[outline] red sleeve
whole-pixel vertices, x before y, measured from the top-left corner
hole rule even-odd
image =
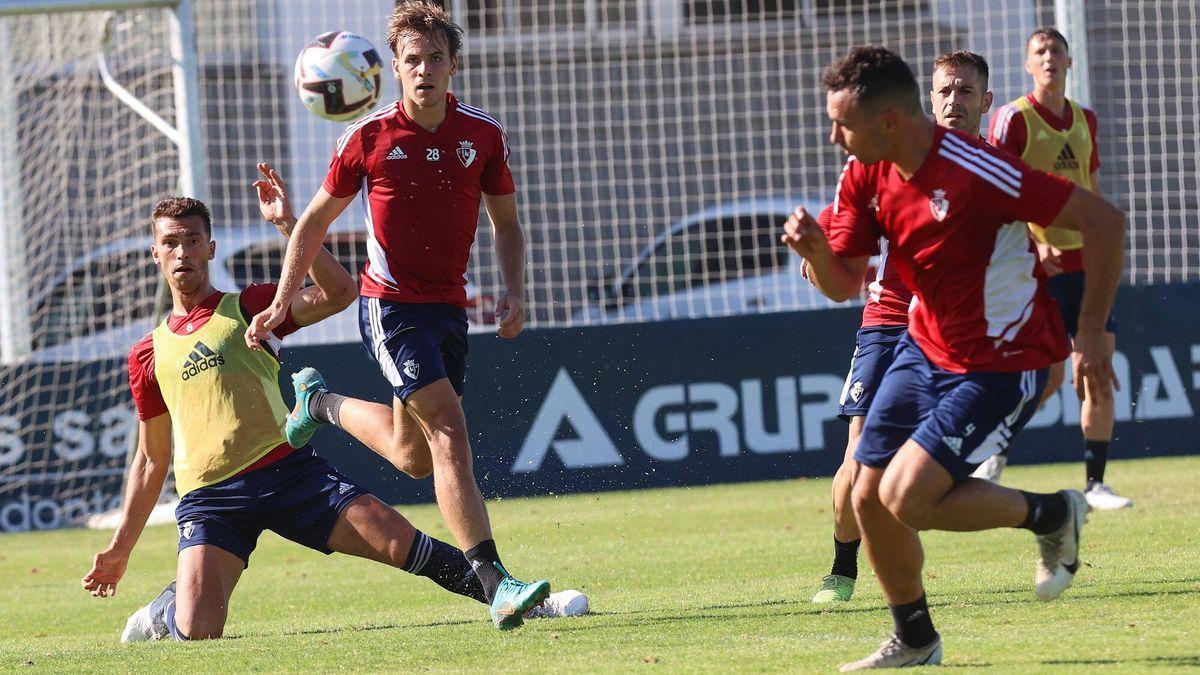
[[[1094,111],[1085,107],[1083,110],[1088,126],[1091,137],[1092,145],[1092,155],[1090,165],[1090,172],[1094,173],[1099,170],[1101,164],[1099,152],[1099,147],[1097,139],[1098,120]]]
[[[511,194],[517,191],[508,164],[509,150],[506,135],[502,129],[496,129],[497,138],[494,146],[496,150],[490,156],[481,176],[481,188],[483,193],[495,196]]]
[[[828,237],[833,217],[833,205],[831,204],[822,209],[816,219],[818,224]]]
[[[278,284],[251,284],[242,291],[239,298],[240,306],[244,316],[250,318],[267,308],[273,300]],[[276,337],[282,338],[302,328],[296,322],[289,307],[283,322],[272,331]]]
[[[1014,104],[1007,104],[992,116],[987,140],[993,146],[1005,151],[1015,157],[1019,157],[1024,153],[1027,139],[1026,126],[1021,112]]]
[[[835,197],[832,205],[827,234],[831,247],[836,255],[847,257],[856,257],[875,254],[878,250],[879,240],[882,233],[870,203],[873,193],[869,179],[870,173],[864,165],[851,156],[847,161],[838,180]]]
[[[330,167],[321,188],[334,197],[342,198],[349,197],[357,193],[361,187],[362,180],[365,175],[365,164],[362,138],[363,130],[359,127],[348,131],[340,138],[330,161]]]
[[[130,349],[128,364],[130,389],[138,412],[138,418],[144,421],[160,416],[168,411],[155,375],[152,335],[148,334]]]

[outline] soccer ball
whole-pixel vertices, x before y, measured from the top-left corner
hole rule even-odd
[[[371,109],[380,99],[382,62],[374,46],[363,37],[346,31],[331,31],[319,35],[300,52],[295,64],[295,86],[304,106],[319,117],[335,121],[348,121],[361,116]]]

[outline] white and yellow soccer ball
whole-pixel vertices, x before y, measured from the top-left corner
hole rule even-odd
[[[319,35],[300,52],[295,64],[294,80],[296,89],[304,106],[319,117],[334,121],[349,121],[363,115],[377,103],[381,95],[382,60],[371,42],[356,34],[344,31],[331,31]]]

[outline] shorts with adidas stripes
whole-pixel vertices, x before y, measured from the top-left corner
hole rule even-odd
[[[896,346],[907,331],[907,325],[889,326],[868,326],[859,328],[856,334],[855,347],[848,374],[839,399],[838,417],[847,423],[854,417],[865,417],[877,393],[885,373],[892,363]]]
[[[1048,376],[1048,368],[1015,372],[978,372],[962,374],[947,371],[930,362],[909,334],[897,344],[893,363],[886,373],[866,421],[855,455],[856,461],[875,468],[884,468],[907,440],[913,439],[959,482],[968,478],[977,466],[1006,447],[1034,415]]]
[[[418,390],[442,378],[447,378],[458,396],[463,396],[466,367],[468,321],[465,309],[454,305],[435,303],[424,304],[395,302],[376,298],[359,297],[360,332],[364,346],[378,364],[382,373],[391,385],[396,398],[405,401]]]
[[[268,465],[192,491],[183,496],[176,510],[179,535],[178,551],[198,545],[212,545],[234,554],[247,563],[263,530],[270,530],[289,540],[326,554],[333,553],[328,547],[328,540],[342,511],[356,499],[368,493],[306,446]]]

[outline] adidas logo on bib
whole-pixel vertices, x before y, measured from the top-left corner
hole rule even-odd
[[[218,367],[225,364],[225,360],[221,354],[213,351],[202,342],[198,341],[182,365],[182,372],[181,376],[184,381],[196,376],[201,372],[209,369]]]
[[[407,159],[407,156],[399,146],[394,146],[385,159],[388,160]]]

